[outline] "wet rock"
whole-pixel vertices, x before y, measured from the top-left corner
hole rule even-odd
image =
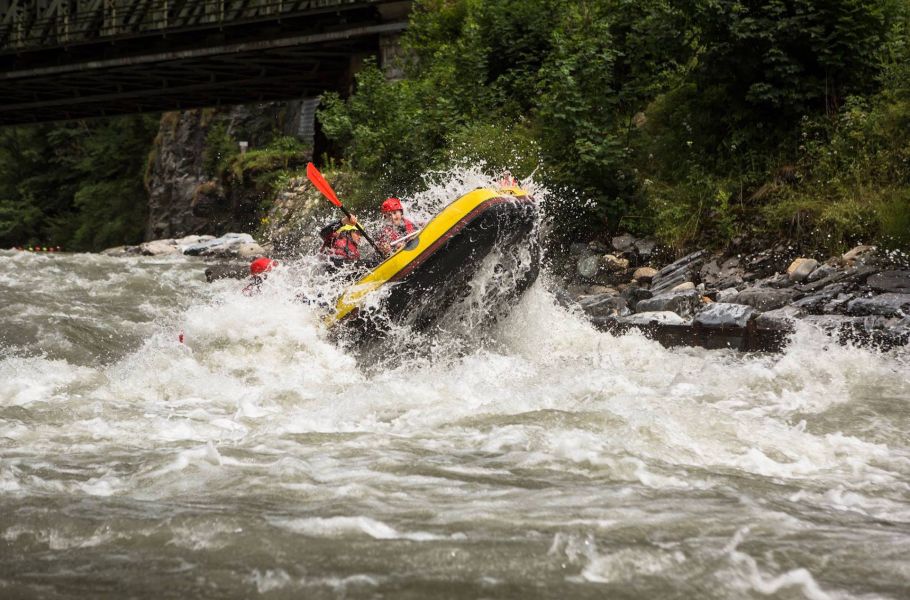
[[[872,261],[874,258],[877,250],[875,246],[867,245],[860,245],[841,255],[842,261],[848,265],[852,266],[858,264],[865,264]]]
[[[141,253],[139,246],[119,246],[117,247],[109,248],[102,251],[101,254],[107,256],[117,257],[134,256]]]
[[[756,310],[749,306],[739,304],[723,303],[711,303],[697,314],[694,319],[694,324],[709,328],[726,327],[745,327],[752,318],[758,314]]]
[[[793,301],[798,294],[793,290],[785,289],[778,289],[758,288],[752,287],[738,293],[734,300],[735,303],[751,306],[761,311],[767,311],[779,308]]]
[[[880,292],[903,293],[910,293],[910,270],[892,270],[888,271],[884,271],[870,275],[866,280],[866,284],[874,290]]]
[[[611,243],[613,249],[621,253],[633,250],[636,239],[632,235],[625,234],[618,236],[612,238]]]
[[[637,307],[638,302],[642,300],[651,298],[653,295],[651,291],[637,286],[632,285],[625,288],[621,293],[622,297],[626,299],[627,305],[631,311],[635,311]]]
[[[653,255],[657,245],[656,241],[647,239],[640,239],[635,241],[634,247],[640,257],[647,259]]]
[[[657,274],[657,270],[650,267],[638,267],[633,274],[633,279],[644,283],[648,283],[652,281],[653,277]]]
[[[831,284],[839,282],[855,284],[863,284],[869,276],[877,271],[875,268],[870,266],[857,266],[835,271],[829,276],[811,282],[799,284],[795,286],[796,290],[802,293],[812,293],[822,289]]]
[[[828,277],[835,274],[839,270],[835,265],[823,264],[815,269],[806,279],[809,282],[814,282]]]
[[[166,240],[156,240],[140,244],[139,248],[141,255],[152,256],[158,256],[176,254],[180,252],[175,240],[171,239]]]
[[[775,310],[759,313],[754,322],[758,328],[768,329],[782,331],[790,330],[798,319],[806,314],[800,309],[791,305],[788,305]]]
[[[857,298],[849,302],[847,308],[847,312],[851,315],[861,316],[864,315],[877,315],[887,317],[902,317],[910,315],[910,294],[896,293],[885,293],[870,297]]]
[[[216,280],[223,279],[243,279],[250,275],[250,268],[248,264],[244,262],[242,263],[230,263],[211,265],[205,269],[206,280],[210,283]]]
[[[714,298],[716,302],[721,302],[728,303],[732,302],[739,293],[738,289],[734,287],[728,287],[730,288],[723,289],[717,292]]]
[[[696,289],[695,283],[688,281],[679,284],[670,289],[671,292],[675,292],[688,290],[692,290]]]
[[[622,316],[630,313],[626,301],[623,297],[609,294],[600,294],[602,295],[590,296],[580,299],[578,303],[584,312],[591,316],[597,317],[616,316]]]
[[[796,282],[800,282],[808,278],[811,273],[818,267],[818,261],[810,258],[796,258],[787,269],[787,274],[790,281]]]
[[[699,270],[707,257],[707,252],[703,250],[699,250],[684,257],[666,266],[659,270],[652,280],[652,291],[658,293],[669,290],[677,285],[686,281],[696,281]]]
[[[577,272],[580,277],[590,280],[596,276],[600,270],[601,266],[601,261],[599,256],[595,255],[586,255],[578,259],[577,264]]]
[[[601,262],[604,268],[610,271],[621,271],[627,269],[629,266],[629,261],[626,259],[617,257],[611,254],[607,254],[602,257]]]
[[[661,294],[654,295],[652,298],[640,300],[635,307],[638,312],[657,312],[670,311],[684,317],[688,317],[695,313],[698,308],[701,304],[701,298],[699,293],[693,289],[674,292],[665,292]]]
[[[589,242],[588,247],[589,251],[593,253],[602,255],[610,252],[610,248],[604,243],[596,240]]]
[[[847,291],[848,284],[842,283],[835,283],[827,286],[816,293],[804,297],[792,303],[792,305],[810,314],[820,314],[824,312],[830,312],[830,309],[826,309],[827,305]]]
[[[193,256],[222,257],[238,257],[249,258],[264,254],[262,249],[249,234],[239,233],[229,233],[219,237],[193,244],[184,248],[182,253]]]
[[[177,246],[182,247],[187,247],[196,244],[209,241],[215,239],[215,236],[209,235],[190,235],[174,240]]]
[[[684,325],[690,322],[674,312],[670,311],[649,311],[647,312],[642,312],[623,317],[620,321],[626,324],[635,325],[661,324],[666,325]]]

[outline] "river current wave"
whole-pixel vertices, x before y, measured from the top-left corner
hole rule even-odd
[[[615,338],[560,307],[539,280],[508,318],[469,342],[427,338],[409,346],[408,358],[362,365],[355,350],[327,336],[317,305],[298,302],[301,272],[291,264],[275,272],[257,297],[242,296],[238,281],[204,282],[202,261],[188,258],[113,258],[96,255],[40,255],[3,251],[0,262],[0,597],[342,597],[903,598],[910,592],[910,361],[905,351],[885,353],[839,346],[815,331],[800,331],[782,355],[754,355],[697,349],[667,349],[635,333]]]

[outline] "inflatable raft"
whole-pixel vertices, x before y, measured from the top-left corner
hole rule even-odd
[[[381,333],[394,325],[403,325],[419,330],[425,330],[440,323],[458,305],[481,307],[486,318],[495,318],[507,312],[524,291],[534,282],[538,274],[537,209],[535,201],[525,190],[518,188],[489,189],[483,188],[470,192],[451,203],[432,219],[405,245],[352,285],[339,297],[332,313],[326,319],[327,325],[335,330],[354,331],[362,335]]]

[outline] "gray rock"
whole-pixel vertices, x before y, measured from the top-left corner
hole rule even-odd
[[[631,311],[635,311],[639,301],[653,297],[652,292],[646,289],[638,287],[633,285],[626,288],[621,293],[622,297],[626,299],[627,305]]]
[[[734,300],[739,293],[738,289],[734,287],[731,287],[718,291],[715,298],[717,302],[730,303]]]
[[[812,272],[817,268],[818,264],[817,260],[809,258],[796,258],[787,269],[787,274],[790,281],[799,282],[807,279]]]
[[[636,250],[641,257],[646,259],[652,256],[657,244],[654,240],[644,239],[638,239],[634,245]]]
[[[611,243],[613,249],[619,252],[626,252],[632,250],[636,241],[634,237],[625,233],[624,235],[617,236],[612,238]]]
[[[101,254],[107,256],[120,257],[129,256],[133,256],[141,253],[139,246],[119,246],[117,247],[109,248],[102,251]]]
[[[863,283],[872,274],[876,272],[875,268],[871,266],[858,266],[848,268],[844,270],[837,270],[828,276],[811,282],[796,285],[795,289],[804,293],[813,293],[833,283],[841,282],[859,284]]]
[[[756,327],[764,329],[768,329],[782,331],[790,330],[798,318],[802,317],[805,313],[800,309],[791,305],[759,314],[755,319]]]
[[[598,273],[601,267],[601,263],[600,256],[594,255],[586,255],[578,259],[577,264],[577,271],[578,275],[585,279],[593,279]]]
[[[709,328],[726,327],[745,327],[748,323],[757,313],[755,309],[746,305],[716,302],[708,305],[694,317],[694,324]]]
[[[845,293],[849,284],[841,283],[835,283],[827,286],[816,293],[804,297],[792,303],[792,305],[811,314],[820,314],[824,312],[831,312],[825,307],[831,302]]]
[[[876,296],[857,298],[849,302],[847,308],[847,312],[852,315],[862,316],[863,315],[878,315],[888,317],[902,317],[910,315],[910,294],[894,293],[885,293]]]
[[[838,272],[838,268],[832,265],[824,264],[815,269],[807,278],[807,281],[814,282],[828,277]]]
[[[744,304],[755,308],[763,312],[779,308],[793,301],[798,294],[793,290],[785,289],[778,289],[756,288],[752,287],[742,291],[735,297],[734,302],[738,304]]]
[[[640,300],[635,307],[638,312],[648,312],[671,311],[683,317],[688,317],[695,313],[697,309],[701,306],[701,297],[695,289],[674,292],[667,292],[653,296],[652,298]]]
[[[148,256],[159,256],[179,253],[180,251],[174,239],[166,240],[156,240],[140,244],[139,248],[141,254]]]
[[[591,316],[601,317],[610,316],[622,316],[630,313],[625,299],[620,296],[605,294],[591,296],[581,298],[578,303],[584,312]]]
[[[589,242],[588,247],[589,251],[596,254],[605,254],[610,252],[610,248],[604,243],[596,240]]]
[[[910,270],[892,270],[888,271],[884,271],[870,275],[866,280],[866,284],[873,289],[880,292],[905,293],[910,293]]]
[[[241,233],[227,233],[220,237],[207,240],[190,245],[183,248],[183,253],[187,255],[196,256],[227,257],[241,257],[241,251],[244,257],[250,257],[262,254],[262,250],[249,234]]]
[[[671,311],[651,311],[649,312],[641,312],[621,318],[621,322],[632,325],[664,324],[665,325],[684,325],[690,322]]]

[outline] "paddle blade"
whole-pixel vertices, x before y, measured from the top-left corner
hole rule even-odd
[[[342,207],[342,204],[329,184],[311,161],[307,166],[307,177],[324,196],[337,207]]]

